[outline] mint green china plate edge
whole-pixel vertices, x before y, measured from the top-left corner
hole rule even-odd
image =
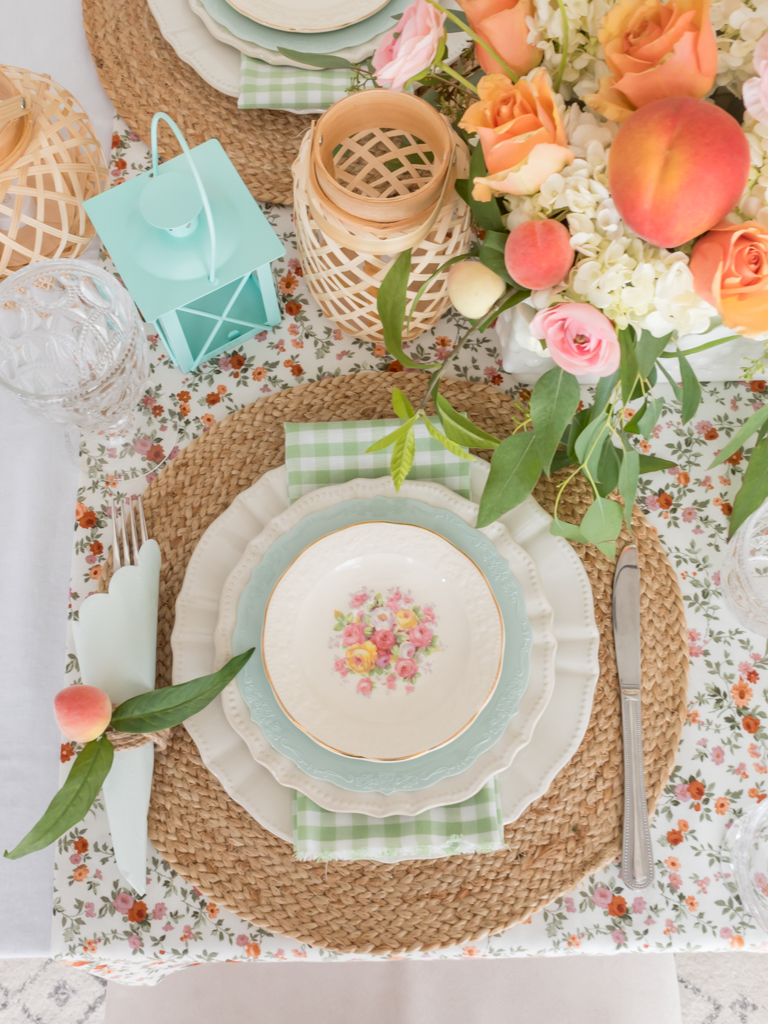
[[[436,509],[412,499],[379,497],[372,499],[352,499],[308,516],[270,547],[259,565],[254,568],[238,604],[237,622],[233,636],[234,654],[254,645],[260,649],[264,610],[276,582],[293,559],[311,543],[333,531],[363,521],[401,522],[431,529],[465,552],[486,576],[501,610],[505,631],[505,650],[499,682],[487,706],[461,735],[441,748],[406,761],[378,762],[346,757],[320,746],[287,718],[274,696],[258,652],[238,676],[238,686],[254,720],[259,725],[269,743],[311,777],[325,780],[349,791],[389,793],[420,790],[462,772],[499,740],[517,709],[529,678],[532,631],[525,610],[525,601],[521,586],[490,540],[448,510]]]

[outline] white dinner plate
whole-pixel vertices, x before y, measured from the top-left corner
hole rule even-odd
[[[228,0],[231,6],[256,22],[279,30],[293,32],[325,32],[332,31],[363,21],[385,6],[388,0],[291,0],[290,4],[282,0]]]
[[[504,822],[514,821],[530,803],[545,792],[555,775],[577,750],[587,726],[599,671],[598,652],[599,642],[589,581],[581,562],[567,542],[549,533],[551,517],[531,498],[501,519],[517,542],[535,559],[547,599],[554,609],[554,632],[558,643],[554,692],[533,732],[533,741],[518,751],[511,766],[498,774]],[[219,597],[225,582],[251,540],[278,514],[288,507],[285,466],[269,472],[243,494],[208,528],[191,558],[176,608],[176,619],[172,638],[174,684],[213,671],[215,663],[214,633],[218,616]],[[292,836],[291,780],[281,786],[270,773],[295,768],[287,759],[273,752],[269,770],[254,759],[260,736],[251,734],[247,744],[229,723],[222,703],[217,701],[185,723],[208,767],[232,797],[266,828],[289,842]],[[227,710],[230,718],[240,715],[239,731],[254,725],[236,686],[224,692],[233,695],[236,706]],[[488,464],[479,460],[471,466],[472,497],[478,501],[488,475]],[[529,685],[520,706],[520,715],[533,698],[534,687]],[[394,813],[384,807],[373,811],[379,815]],[[442,802],[451,803],[448,784]],[[261,757],[269,757],[271,748],[262,750]],[[310,785],[308,796],[318,797]]]
[[[229,45],[212,36],[203,23],[192,11],[186,0],[147,0],[149,8],[157,23],[163,37],[172,47],[181,60],[193,68],[202,79],[218,91],[232,97],[238,97],[240,92],[240,75],[241,55],[234,43]]]

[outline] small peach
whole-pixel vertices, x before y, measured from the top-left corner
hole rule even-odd
[[[523,287],[533,290],[545,289],[557,284],[563,280],[573,265],[575,253],[570,244],[570,232],[561,222],[553,220],[530,220],[517,225],[507,238],[504,255],[506,267],[511,277]]]
[[[101,688],[85,685],[71,685],[58,692],[54,699],[54,713],[60,729],[67,738],[83,744],[96,738],[104,732],[108,725],[112,714],[112,704],[108,695]]]
[[[471,320],[477,320],[485,316],[502,295],[506,287],[503,279],[487,266],[477,261],[463,261],[451,267],[448,277],[447,290],[451,302],[460,314]]]

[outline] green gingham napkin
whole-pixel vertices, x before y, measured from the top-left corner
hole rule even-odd
[[[243,54],[241,59],[240,90],[238,108],[281,109],[295,111],[322,111],[346,95],[352,83],[352,71],[348,69],[309,69],[280,65],[272,65]]]
[[[295,856],[301,860],[349,860],[368,859],[391,861],[448,856],[459,853],[488,852],[505,848],[497,781],[493,778],[474,797],[457,804],[432,809],[414,817],[396,815],[383,818],[327,811],[296,790],[293,795],[293,832]],[[365,448],[395,428],[397,420],[381,420],[285,425],[289,499],[291,503],[302,495],[317,488],[362,477],[371,478],[389,475],[389,451],[365,454]],[[469,498],[469,462],[450,454],[419,424],[415,428],[416,452],[410,478],[438,482]]]

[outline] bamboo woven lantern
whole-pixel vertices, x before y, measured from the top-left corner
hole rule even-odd
[[[456,179],[468,174],[468,150],[443,117],[426,102],[407,93],[395,94],[385,90],[367,90],[342,99],[327,110],[305,136],[293,168],[295,225],[299,255],[308,287],[329,319],[346,333],[371,342],[384,341],[376,304],[378,289],[396,255],[410,248],[413,252],[408,302],[445,261],[470,249],[471,211],[453,188]],[[446,271],[430,282],[418,304],[404,340],[412,340],[436,323],[449,304]]]
[[[47,77],[27,70],[0,65],[0,280],[12,272],[33,262],[49,258],[75,258],[83,251],[96,234],[82,206],[83,201],[101,192],[107,184],[107,170],[104,155],[88,116],[72,95]]]

